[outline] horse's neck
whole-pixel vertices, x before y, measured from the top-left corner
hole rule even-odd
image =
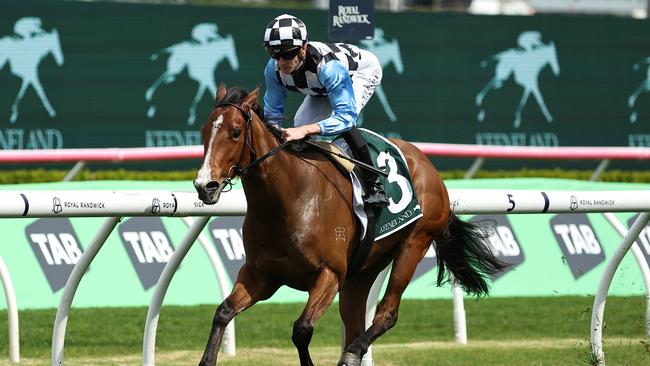
[[[242,177],[242,181],[247,199],[249,210],[259,207],[267,209],[270,204],[272,208],[282,209],[282,206],[290,204],[286,199],[287,189],[294,189],[306,184],[308,179],[304,173],[300,171],[300,166],[297,162],[299,158],[292,154],[286,153],[284,149],[277,152],[249,171],[246,175]],[[253,129],[253,140],[252,145],[256,158],[260,158],[280,144],[269,130],[258,120],[252,123]]]

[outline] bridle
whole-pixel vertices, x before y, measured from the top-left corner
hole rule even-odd
[[[256,153],[253,147],[252,116],[251,112],[245,110],[238,104],[227,102],[218,102],[214,108],[231,106],[240,111],[244,116],[245,123],[244,142],[238,162],[229,169],[229,174],[231,170],[235,174],[224,179],[224,181],[219,185],[223,193],[231,190],[233,185],[232,180],[237,177],[246,175],[250,170],[258,166],[264,161],[294,141],[284,142],[275,147],[265,154],[258,158],[256,157]],[[250,151],[252,161],[246,166],[242,168],[241,166],[247,146]],[[269,129],[273,128],[269,123],[264,125]],[[227,187],[227,189],[222,189]]]

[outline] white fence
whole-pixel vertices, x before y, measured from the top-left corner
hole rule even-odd
[[[211,244],[199,235],[211,216],[244,215],[246,210],[245,197],[240,189],[222,195],[220,202],[214,206],[204,206],[192,192],[148,191],[62,191],[0,192],[0,217],[9,218],[32,217],[108,217],[73,269],[60,300],[53,331],[52,346],[52,365],[62,365],[64,361],[64,343],[68,315],[75,292],[83,275],[105,241],[123,216],[171,216],[184,217],[190,229],[168,262],[160,277],[150,304],[146,322],[143,343],[143,365],[154,365],[155,342],[158,318],[164,297],[170,282],[178,266],[194,242],[199,238],[215,269],[223,296],[231,290],[226,288],[225,273]],[[650,191],[544,191],[522,190],[450,190],[450,201],[456,214],[503,214],[603,212],[624,237],[622,243],[610,260],[601,280],[594,304],[591,330],[593,351],[600,355],[604,366],[604,353],[602,347],[603,316],[606,296],[616,268],[650,218]],[[18,363],[18,321],[11,281],[5,268],[0,265],[9,310],[10,344],[10,358]],[[457,341],[466,343],[465,322],[461,296],[455,296],[454,307]],[[643,212],[627,232],[610,212]],[[367,323],[372,320],[376,300],[387,270],[374,286],[369,301]],[[633,251],[642,270],[647,292],[650,287],[650,271],[641,253],[635,245]],[[225,353],[234,354],[234,328],[232,323],[223,344]],[[82,200],[86,197],[106,204],[93,207],[76,207],[65,203]],[[364,365],[372,365],[372,354],[370,350],[364,360]],[[187,216],[199,216],[191,222]],[[650,304],[647,310],[647,319],[650,319]],[[455,294],[460,295],[460,291],[456,289]]]

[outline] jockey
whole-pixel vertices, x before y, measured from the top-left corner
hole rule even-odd
[[[355,128],[358,115],[373,94],[382,77],[382,69],[376,56],[370,52],[349,44],[337,43],[308,42],[307,28],[301,20],[287,13],[274,18],[267,26],[264,36],[264,46],[271,57],[268,62],[264,71],[266,84],[264,99],[264,112],[266,121],[278,127],[284,119],[283,114],[287,90],[301,93],[306,95],[295,116],[293,128],[283,129],[285,141],[299,140],[312,135],[333,136],[341,134],[357,157],[366,164],[373,166],[365,137]],[[362,180],[366,188],[365,205],[385,207],[389,204],[382,185],[376,173],[362,169]]]

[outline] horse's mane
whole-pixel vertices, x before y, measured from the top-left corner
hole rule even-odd
[[[233,87],[228,89],[226,95],[218,102],[225,103],[231,103],[235,104],[240,105],[248,93],[248,91],[243,88],[239,87]],[[263,122],[265,122],[264,117],[263,111],[261,105],[257,99],[256,99],[251,106],[251,108]]]
[[[263,110],[258,100],[256,99],[251,106],[251,108],[257,115],[261,120],[266,127],[274,136],[278,142],[282,142],[283,138],[283,133],[277,126],[272,124],[268,124],[264,116]],[[225,96],[218,102],[223,103],[231,103],[235,104],[240,105],[244,99],[249,93],[243,88],[239,87],[233,87],[228,89]]]

